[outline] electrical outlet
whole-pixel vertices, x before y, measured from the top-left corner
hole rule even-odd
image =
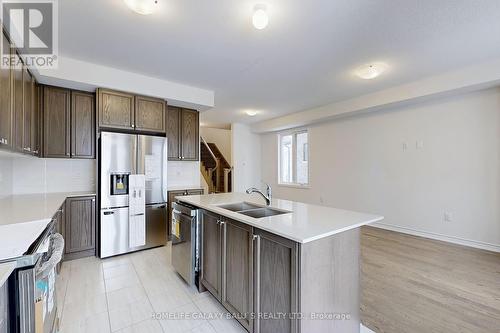
[[[407,142],[403,142],[402,144],[402,148],[404,152],[407,151],[408,147],[408,146]]]
[[[416,143],[416,149],[423,149],[424,147],[424,142],[422,140],[418,140]]]
[[[444,221],[447,222],[452,222],[452,214],[449,212],[444,212]]]

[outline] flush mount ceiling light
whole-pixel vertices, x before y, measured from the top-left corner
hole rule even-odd
[[[149,15],[153,13],[157,7],[158,3],[158,0],[124,0],[125,4],[131,9],[136,12],[142,15]]]
[[[252,19],[253,26],[257,29],[260,30],[265,29],[269,22],[269,19],[266,5],[262,4],[257,4],[259,5],[255,5],[253,14]]]
[[[373,79],[377,77],[386,71],[388,67],[388,65],[384,63],[378,62],[379,63],[374,63],[366,64],[356,69],[355,74],[359,77],[363,79]]]
[[[247,115],[252,117],[257,115],[258,112],[254,110],[246,110],[245,112]]]

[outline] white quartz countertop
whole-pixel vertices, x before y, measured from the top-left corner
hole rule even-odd
[[[242,202],[248,202],[264,206],[264,201],[260,196],[241,193],[224,193],[218,194],[187,196],[180,196],[175,199],[229,218],[301,243],[306,243],[382,220],[383,216],[375,215],[340,209],[285,200],[279,199],[273,199],[270,207],[292,212],[286,214],[271,216],[258,219],[217,207],[221,205]]]
[[[67,197],[90,196],[95,194],[91,192],[65,192],[62,193],[15,195],[0,198],[0,260],[12,258],[19,256],[25,253],[29,247],[39,236],[43,231]]]

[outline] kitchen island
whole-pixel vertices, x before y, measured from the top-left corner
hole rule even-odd
[[[360,332],[360,288],[359,284],[360,266],[360,250],[359,227],[382,220],[380,216],[278,199],[273,199],[270,206],[265,206],[260,198],[240,193],[226,193],[197,196],[176,197],[178,201],[200,208],[201,250],[201,286],[209,291],[249,332],[264,333]]]

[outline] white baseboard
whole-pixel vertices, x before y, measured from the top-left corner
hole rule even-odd
[[[378,222],[370,225],[379,228],[389,230],[422,237],[466,246],[500,253],[500,245],[493,244],[479,241],[471,240],[429,232],[413,229],[411,228],[398,226]]]

